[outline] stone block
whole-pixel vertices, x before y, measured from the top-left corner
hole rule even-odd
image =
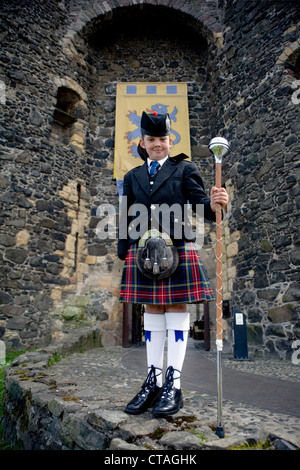
[[[231,280],[236,278],[236,266],[231,266],[226,269],[227,273],[228,280]]]
[[[24,262],[27,258],[28,254],[26,250],[19,248],[10,248],[6,250],[4,255],[6,259],[11,261],[14,263],[19,264],[23,264]]]
[[[165,434],[159,441],[160,445],[165,445],[172,449],[177,450],[198,450],[202,448],[204,444],[204,441],[200,437],[193,433],[188,431],[172,431]]]
[[[10,318],[7,322],[6,327],[9,331],[9,329],[14,330],[18,330],[22,331],[25,329],[26,323],[26,319],[25,317],[17,316],[12,318]]]
[[[84,141],[84,136],[79,134],[77,130],[76,133],[72,134],[71,138],[70,139],[70,145],[77,146],[81,148],[83,147]]]
[[[78,263],[77,268],[77,274],[88,274],[88,265],[85,263]]]
[[[86,450],[101,450],[105,448],[106,443],[106,439],[104,435],[100,432],[87,423],[86,418],[83,414],[78,413],[74,413],[68,415],[66,419],[63,420],[62,425],[64,429],[65,434],[69,435],[79,448]]]
[[[0,291],[0,304],[2,305],[6,304],[10,304],[13,303],[13,298],[8,294],[4,292]]]
[[[0,245],[7,246],[14,246],[15,244],[15,237],[9,234],[2,233],[4,234],[0,234]]]
[[[263,330],[261,325],[247,324],[247,338],[249,342],[255,345],[262,345],[263,343]]]
[[[65,245],[66,251],[70,252],[74,252],[75,243],[75,239],[76,240],[74,236],[69,234],[67,237],[66,242],[66,247]]]
[[[288,322],[296,319],[297,317],[297,311],[296,307],[292,304],[284,304],[284,305],[273,307],[268,310],[268,317],[273,323],[277,323]]]
[[[98,244],[96,245],[92,245],[88,247],[88,254],[92,256],[102,256],[107,254],[108,252],[107,248],[103,245]]]
[[[282,325],[283,324],[272,324],[267,327],[265,334],[266,336],[270,336],[285,337],[285,331]]]
[[[230,449],[230,447],[238,446],[246,443],[247,441],[245,435],[241,434],[237,434],[221,439],[215,439],[204,443],[203,447],[206,448],[218,450],[225,450]]]
[[[82,318],[82,309],[81,307],[68,305],[68,306],[65,307],[62,312],[62,317],[66,320],[78,319]]]
[[[284,301],[282,302],[287,302],[296,301],[300,299],[300,290],[298,285],[296,284],[291,284],[283,296],[282,300]]]
[[[159,425],[158,421],[155,419],[148,420],[140,419],[136,417],[135,419],[131,419],[124,423],[120,424],[119,428],[121,432],[128,436],[128,440],[133,438],[139,437],[146,436],[155,432]]]
[[[62,290],[60,289],[54,289],[51,291],[51,295],[50,295],[52,300],[57,301],[57,300],[61,300],[62,296]]]
[[[110,287],[111,286],[111,282],[112,280],[110,275],[101,275],[100,273],[98,283],[99,281],[99,287],[106,289]]]
[[[125,412],[117,410],[102,410],[98,410],[89,414],[88,422],[93,426],[111,431],[119,427],[124,421],[128,420],[128,416]]]
[[[227,257],[230,258],[234,257],[238,252],[238,242],[234,242],[228,245],[226,249]]]
[[[142,450],[144,449],[134,444],[129,443],[122,439],[118,438],[113,438],[110,444],[109,450],[112,451],[118,450],[123,451],[133,451]]]
[[[298,246],[299,247],[295,247],[291,250],[290,257],[291,261],[293,264],[298,266],[300,263],[300,247]]]

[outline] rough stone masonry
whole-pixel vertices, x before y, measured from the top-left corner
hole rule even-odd
[[[198,165],[208,188],[214,183],[214,167],[206,146],[213,136],[222,135],[231,142],[231,151],[223,165],[223,180],[231,198],[224,226],[224,253],[223,294],[231,307],[238,306],[247,316],[249,345],[265,353],[291,358],[293,341],[300,337],[299,322],[299,147],[300,9],[297,1],[260,2],[234,1],[151,0],[138,2],[125,0],[49,1],[4,1],[1,14],[0,93],[1,224],[0,229],[1,262],[0,325],[6,330],[3,338],[8,348],[21,348],[47,344],[63,335],[65,329],[85,324],[101,326],[103,345],[119,345],[122,339],[122,308],[117,301],[122,264],[116,257],[115,240],[98,240],[95,230],[98,222],[97,207],[102,203],[118,204],[117,188],[113,176],[113,162],[116,85],[118,81],[182,81],[188,84],[189,111],[192,158]],[[202,256],[214,286],[214,226],[208,224]],[[232,317],[224,319],[226,343],[231,344]],[[212,338],[214,334],[213,307],[210,314]]]

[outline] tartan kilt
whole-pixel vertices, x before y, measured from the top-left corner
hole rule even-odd
[[[137,243],[132,244],[126,257],[121,281],[120,302],[143,304],[162,305],[167,305],[181,303],[200,303],[216,300],[201,259],[192,242],[183,242],[177,247],[179,256],[179,264],[175,272],[170,276],[161,280],[150,279],[143,275],[139,270],[136,263]]]

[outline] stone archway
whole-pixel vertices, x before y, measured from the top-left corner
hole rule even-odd
[[[105,1],[101,4],[95,0],[86,1],[83,6],[82,1],[74,0],[71,4],[69,15],[70,20],[67,31],[62,38],[61,43],[65,54],[70,57],[82,60],[76,49],[76,44],[81,36],[84,29],[94,22],[104,21],[112,18],[118,10],[122,10],[122,15],[125,9],[138,10],[142,12],[147,6],[154,6],[151,0],[142,1],[138,5],[134,2],[129,2],[125,0],[119,0],[116,2],[112,0]],[[196,5],[186,2],[179,2],[175,0],[168,1],[164,0],[159,0],[155,2],[155,7],[160,7],[164,8],[166,12],[173,11],[187,19],[199,33],[201,29],[205,36],[220,46],[222,45],[222,22],[223,18],[222,11],[218,6],[217,2],[211,2],[208,4],[206,0],[199,0]]]
[[[52,134],[54,141],[57,141],[57,145],[67,143],[65,144],[72,146],[80,154],[84,149],[84,139],[86,127],[86,122],[87,106],[86,104],[87,96],[84,90],[74,80],[69,77],[59,78],[61,77],[53,77],[54,91],[57,97],[57,103],[54,109],[52,129]]]
[[[163,2],[158,6],[147,2],[142,6],[132,5],[125,8],[115,7],[108,11],[96,14],[94,10],[84,17],[82,11],[78,13],[76,27],[63,38],[64,51],[72,62],[76,61],[80,70],[82,78],[81,84],[88,95],[89,111],[89,136],[88,147],[91,152],[90,159],[100,159],[101,174],[95,176],[98,182],[93,192],[92,204],[100,201],[117,204],[117,197],[113,198],[111,194],[115,185],[112,177],[116,88],[117,81],[183,81],[188,83],[188,92],[192,141],[192,156],[200,166],[208,187],[212,186],[213,172],[213,161],[207,149],[207,144],[210,138],[209,121],[210,106],[207,99],[209,53],[212,49],[217,50],[215,41],[220,24],[212,31],[190,12],[182,12],[178,7],[166,7]],[[121,268],[119,262],[114,257],[116,251],[113,246],[94,239],[88,241],[89,270],[85,286],[92,290],[101,289],[113,294],[114,301],[104,328],[106,337],[116,329],[120,316],[117,303]],[[204,254],[210,278],[214,278],[214,257],[213,248],[209,247],[209,254]],[[93,216],[90,223],[93,228],[97,225],[97,217]],[[213,305],[210,310],[214,319]],[[167,20],[168,28],[163,29]],[[105,180],[100,178],[105,175]]]

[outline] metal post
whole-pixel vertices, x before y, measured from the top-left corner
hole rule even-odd
[[[209,316],[209,303],[204,303],[204,347],[206,351],[209,351],[210,349],[210,335]]]
[[[217,419],[217,424],[216,433],[218,437],[223,438],[224,438],[224,429],[223,425],[222,408],[223,385],[222,376],[222,350],[218,349],[217,352],[217,376],[218,398]]]

